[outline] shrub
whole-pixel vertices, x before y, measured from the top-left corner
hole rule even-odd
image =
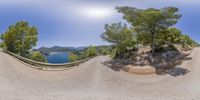
[[[78,56],[72,53],[71,53],[69,57],[69,61],[72,62],[77,61],[78,60]]]
[[[0,48],[4,48],[5,50],[6,46],[2,41],[0,44]]]
[[[85,56],[88,57],[96,56],[97,55],[96,48],[92,46],[91,46],[87,48],[85,52]]]
[[[173,51],[177,51],[177,48],[173,45],[163,45],[165,46],[161,46],[157,47],[156,52],[160,52]]]
[[[39,52],[37,50],[36,52],[32,52],[31,55],[31,59],[36,61],[43,62],[47,62],[46,58]]]

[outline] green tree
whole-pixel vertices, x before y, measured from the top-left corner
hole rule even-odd
[[[154,53],[156,41],[156,34],[157,34],[171,26],[177,23],[181,16],[181,15],[176,12],[178,12],[178,8],[172,7],[168,7],[160,9],[151,8],[145,9],[139,9],[132,7],[122,6],[124,7],[116,7],[116,10],[121,13],[123,14],[123,18],[127,20],[133,27],[135,31],[139,34],[150,34],[151,36],[151,42],[152,52]]]
[[[149,45],[150,42],[151,44],[151,38],[148,38],[152,36],[151,35],[147,33],[143,33],[141,34],[136,34],[137,42],[137,43],[143,45],[141,46]]]
[[[5,44],[2,42],[0,42],[0,48],[6,48]]]
[[[80,52],[80,53],[78,57],[80,59],[84,59],[89,57],[96,56],[97,55],[97,51],[95,47],[93,46],[89,46],[89,47],[84,50],[85,51]]]
[[[101,34],[101,38],[105,41],[109,42],[110,44],[111,42],[114,47],[116,51],[115,53],[116,53],[115,55],[117,56],[126,52],[127,52],[127,50],[135,48],[135,40],[133,36],[133,32],[132,30],[128,28],[126,24],[122,25],[121,23],[114,23],[110,25],[106,24],[105,27],[105,32]]]
[[[32,52],[31,55],[30,59],[31,58],[33,60],[41,62],[47,62],[46,58],[39,52],[37,50],[36,52]]]
[[[0,40],[2,41],[4,37],[4,35],[2,33],[0,36]]]
[[[71,53],[69,57],[69,61],[72,62],[77,61],[78,60],[78,56],[73,53]]]
[[[186,45],[193,46],[194,47],[199,45],[189,37],[189,36],[185,34],[181,36],[181,44],[185,46]]]
[[[22,56],[28,56],[30,48],[31,50],[32,48],[32,47],[36,45],[38,32],[37,33],[37,29],[34,27],[29,26],[28,22],[24,21],[20,21],[18,22],[14,25],[10,25],[7,31],[3,34],[2,39],[4,43],[6,46],[7,50],[11,51],[12,52],[19,54]]]
[[[5,45],[2,40],[3,40],[3,34],[1,34],[0,37],[0,48],[5,48]]]
[[[155,43],[159,46],[165,45],[180,44],[182,35],[182,33],[179,29],[172,27],[173,28],[169,28],[157,34],[157,43]]]
[[[108,48],[102,47],[101,47],[98,52],[103,55],[105,55],[109,54],[109,52]]]
[[[90,46],[86,49],[85,53],[86,57],[90,57],[98,55],[97,54],[96,48],[92,46]]]

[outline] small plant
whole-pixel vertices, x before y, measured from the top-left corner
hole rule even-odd
[[[101,48],[99,51],[100,54],[103,55],[108,55],[109,54],[109,50],[106,48]]]
[[[6,47],[6,46],[2,41],[0,44],[0,48],[1,48],[5,49]]]
[[[71,53],[69,57],[70,62],[73,62],[78,60],[78,56],[75,54]]]
[[[95,56],[97,55],[96,48],[92,46],[91,46],[87,48],[85,52],[86,56],[86,57],[90,57]]]
[[[31,59],[36,61],[43,62],[47,62],[46,58],[39,52],[37,50],[36,52],[32,52],[31,55]]]

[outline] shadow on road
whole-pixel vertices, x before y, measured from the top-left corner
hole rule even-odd
[[[187,69],[179,67],[176,67],[167,72],[167,74],[171,75],[172,76],[176,76],[174,77],[184,75],[188,73],[189,72],[191,72]]]
[[[158,61],[154,62],[148,61],[151,62],[146,64],[142,63],[141,65],[139,64],[135,64],[134,60],[133,59],[131,63],[130,60],[127,64],[127,60],[121,59],[115,59],[105,62],[102,63],[102,64],[115,71],[119,71],[122,70],[128,72],[129,70],[129,68],[127,68],[127,65],[138,66],[144,67],[145,66],[151,66],[155,68],[156,70],[156,74],[159,75],[170,75],[175,77],[185,75],[190,72],[189,70],[181,67],[179,66],[185,61],[192,60],[192,58],[188,56],[191,54],[186,54],[180,53],[175,56],[174,57],[165,59],[166,58],[162,58],[159,56],[160,57],[155,59]],[[162,60],[163,61],[164,59],[165,63],[163,64]]]
[[[119,71],[122,70],[127,71],[124,69],[128,69],[126,67],[126,65],[119,63],[121,62],[117,63],[117,62],[112,60],[112,61],[103,62],[102,64],[115,71]]]

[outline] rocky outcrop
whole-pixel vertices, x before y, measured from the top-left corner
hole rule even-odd
[[[155,74],[156,73],[156,69],[154,67],[150,66],[142,66],[144,67],[139,66],[130,65],[126,66],[128,69],[129,74],[130,73],[139,74]]]
[[[164,52],[156,53],[154,55],[151,53],[151,49],[148,47],[145,48],[143,48],[139,49],[136,55],[134,55],[134,57],[127,59],[120,58],[116,59],[113,60],[111,66],[112,64],[112,68],[116,68],[119,70],[121,69],[128,72],[141,74],[142,72],[143,74],[150,73],[161,73],[168,70],[175,68],[176,66],[181,64],[183,61],[191,59],[187,56],[191,53],[187,51],[168,51]]]

